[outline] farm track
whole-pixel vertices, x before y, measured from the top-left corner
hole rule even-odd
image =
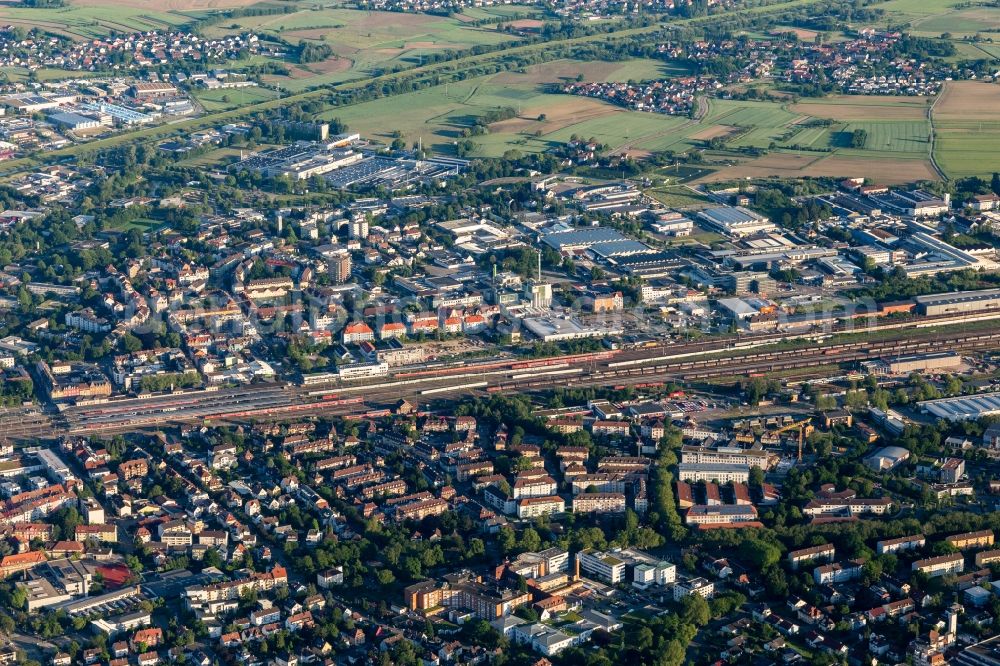
[[[941,179],[947,181],[948,178],[943,170],[937,162],[935,152],[936,134],[933,116],[934,109],[941,98],[943,91],[940,91],[932,103],[928,107],[926,116],[929,124],[929,160],[932,167]]]

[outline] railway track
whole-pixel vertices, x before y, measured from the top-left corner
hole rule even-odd
[[[942,334],[929,336],[925,339],[846,343],[833,345],[815,350],[799,350],[750,353],[724,358],[701,359],[692,361],[648,359],[641,363],[611,363],[608,370],[587,373],[566,384],[580,386],[607,385],[637,378],[641,381],[662,380],[690,381],[735,375],[747,376],[772,372],[862,361],[878,357],[925,353],[940,351],[943,347],[958,351],[973,351],[1000,347],[1000,331],[972,335]],[[547,383],[543,377],[529,381],[504,383],[491,388],[490,392],[544,388]]]
[[[868,360],[874,357],[907,355],[940,351],[943,346],[956,351],[965,351],[1000,347],[1000,333],[989,333],[970,337],[948,338],[940,335],[926,341],[861,343],[847,344],[828,349],[817,355],[783,352],[777,352],[754,355],[752,359],[742,359],[719,366],[701,362],[693,363],[690,372],[683,372],[682,376],[684,380],[704,379],[731,374],[734,366],[748,374],[759,370],[772,371],[810,367],[819,363],[825,364],[836,363],[840,364]]]
[[[505,360],[404,371],[391,376],[324,387],[302,386],[279,382],[247,388],[238,392],[187,392],[174,396],[157,396],[147,400],[130,399],[70,407],[54,417],[37,410],[18,409],[0,413],[0,432],[12,440],[42,439],[64,435],[112,434],[198,423],[244,423],[265,420],[284,420],[318,416],[370,417],[387,413],[384,406],[403,398],[418,404],[442,398],[501,392],[543,390],[564,387],[691,381],[730,376],[745,376],[812,367],[849,364],[880,357],[925,353],[944,349],[967,351],[1000,348],[1000,331],[984,327],[971,330],[933,331],[909,330],[888,338],[839,342],[820,337],[792,349],[774,349],[774,344],[783,340],[768,336],[732,342],[728,348],[719,348],[719,343],[665,346],[636,350],[599,352],[533,360]]]

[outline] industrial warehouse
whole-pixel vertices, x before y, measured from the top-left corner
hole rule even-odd
[[[921,410],[933,416],[950,421],[969,421],[1000,414],[1000,392],[985,394],[919,402],[919,406]]]
[[[952,314],[973,313],[1000,309],[1000,289],[978,290],[917,296],[915,300],[921,313],[930,316]]]

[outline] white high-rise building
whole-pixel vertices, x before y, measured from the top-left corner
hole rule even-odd
[[[366,239],[369,234],[369,223],[366,215],[358,215],[351,218],[349,225],[349,237],[353,239]]]

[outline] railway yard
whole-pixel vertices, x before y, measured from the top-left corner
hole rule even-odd
[[[946,348],[962,353],[995,349],[1000,343],[1000,332],[991,323],[999,314],[976,323],[945,316],[927,319],[915,331],[913,322],[882,323],[851,333],[802,334],[797,336],[753,335],[708,341],[653,346],[641,349],[611,350],[538,359],[448,363],[400,369],[384,377],[355,380],[336,379],[322,384],[283,381],[263,382],[235,388],[211,388],[127,398],[86,401],[56,409],[32,407],[0,411],[0,428],[8,438],[19,440],[71,435],[106,434],[200,423],[245,423],[327,416],[366,418],[384,416],[401,398],[430,410],[436,400],[505,392],[528,392],[562,387],[631,386],[669,381],[684,382],[754,376],[797,369],[799,379],[818,378],[822,367],[838,366],[852,371],[862,361],[913,354],[927,354]]]

